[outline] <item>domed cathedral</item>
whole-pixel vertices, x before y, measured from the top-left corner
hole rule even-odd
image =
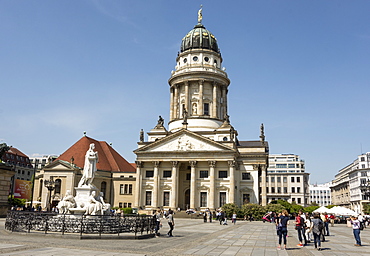
[[[227,94],[230,81],[222,65],[223,61],[216,37],[202,24],[202,8],[198,13],[198,23],[182,39],[180,51],[176,59],[176,66],[169,79],[170,93],[170,119],[166,130],[163,118],[159,116],[158,122],[154,128],[148,132],[148,140],[144,142],[144,132],[141,130],[138,148],[134,152],[137,156],[136,163],[137,176],[134,206],[141,209],[152,210],[157,208],[174,209],[214,210],[227,203],[234,203],[240,205],[247,203],[253,203],[266,204],[266,173],[268,162],[268,144],[265,140],[263,124],[261,127],[261,135],[259,140],[253,141],[239,141],[237,132],[231,124],[229,119]]]

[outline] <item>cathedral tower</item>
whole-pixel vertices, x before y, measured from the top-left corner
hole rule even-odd
[[[202,25],[202,8],[198,13],[198,24],[183,37],[181,44],[181,48],[176,60],[176,66],[169,80],[170,90],[170,112],[169,131],[172,132],[179,130],[184,127],[184,118],[188,130],[195,131],[212,131],[219,128],[223,123],[227,114],[227,99],[228,87],[230,83],[224,68],[222,68],[222,58],[218,46],[216,37]]]

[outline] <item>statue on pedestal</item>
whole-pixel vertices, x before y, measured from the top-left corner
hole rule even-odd
[[[59,211],[60,214],[68,214],[70,213],[69,209],[72,208],[73,208],[77,205],[76,204],[74,197],[71,193],[69,189],[68,191],[67,189],[65,197],[58,203],[57,207]]]
[[[94,143],[90,144],[89,150],[86,152],[83,173],[82,177],[78,185],[78,187],[89,186],[91,187],[92,182],[94,178],[97,168],[98,156],[98,152],[93,150],[96,148]]]

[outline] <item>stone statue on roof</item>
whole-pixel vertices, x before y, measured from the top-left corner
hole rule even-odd
[[[160,115],[158,121],[158,122],[155,128],[160,128],[164,127],[164,120]]]
[[[95,176],[95,173],[97,169],[98,157],[98,152],[93,150],[95,149],[95,143],[91,143],[87,152],[86,151],[83,173],[82,177],[78,185],[78,187],[90,187],[92,186],[92,182]]]

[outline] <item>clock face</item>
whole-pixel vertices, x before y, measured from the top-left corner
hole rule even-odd
[[[209,62],[209,59],[210,58],[206,57],[203,59],[207,62]]]
[[[198,57],[196,56],[194,56],[193,59],[193,61],[198,61]]]
[[[186,63],[187,62],[187,58],[184,58],[183,62]]]

